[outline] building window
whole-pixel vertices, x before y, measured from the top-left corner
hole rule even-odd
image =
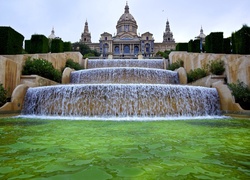
[[[107,40],[107,37],[105,37],[105,40]]]
[[[140,47],[136,46],[134,48],[134,53],[136,56],[139,52],[139,48]]]
[[[129,30],[129,25],[124,25],[124,29],[127,33]]]
[[[130,53],[130,49],[129,45],[125,45],[124,48],[124,54],[126,54]]]
[[[146,53],[150,53],[150,44],[147,43],[145,47],[146,47]]]
[[[115,54],[119,54],[120,53],[119,48],[119,46],[115,46]]]
[[[103,50],[104,50],[103,54],[106,55],[108,54],[109,49],[109,45],[108,44],[104,44]]]
[[[146,37],[147,42],[149,39],[149,37]]]

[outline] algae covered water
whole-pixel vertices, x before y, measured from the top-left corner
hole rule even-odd
[[[250,175],[250,121],[236,119],[202,120],[158,121],[149,121],[145,122],[137,121],[80,121],[24,119],[20,118],[0,118],[0,179],[99,179],[193,179],[249,179]]]

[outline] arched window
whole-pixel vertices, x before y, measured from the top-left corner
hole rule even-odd
[[[145,46],[146,48],[146,53],[150,53],[150,44],[147,43]]]
[[[120,53],[119,46],[115,46],[115,54],[119,54]]]
[[[126,54],[130,53],[130,49],[129,45],[125,45],[124,48],[124,54]]]
[[[139,48],[140,47],[136,46],[134,48],[134,53],[136,56],[139,52]]]
[[[103,47],[103,51],[104,55],[107,55],[109,50],[109,46],[106,42]]]

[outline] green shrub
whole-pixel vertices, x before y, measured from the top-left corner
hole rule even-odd
[[[188,44],[188,52],[200,52],[201,51],[200,48],[200,40],[198,39],[194,40],[190,40]]]
[[[210,34],[206,36],[205,41],[205,49],[207,53],[223,53],[223,32],[211,32]]]
[[[63,52],[64,48],[64,45],[63,41],[59,38],[55,38],[57,39],[52,39],[51,42],[51,53],[58,53]]]
[[[245,83],[241,82],[238,80],[236,84],[234,83],[228,84],[229,89],[230,89],[232,94],[235,98],[235,101],[240,104],[243,109],[245,109],[250,110],[250,89]]]
[[[76,70],[80,70],[83,69],[80,65],[80,64],[75,62],[71,59],[68,59],[66,62],[65,68],[68,67]]]
[[[189,71],[187,74],[188,83],[190,83],[197,80],[202,78],[206,76],[207,76],[207,71],[205,69],[197,68],[197,69]]]
[[[231,38],[224,38],[223,41],[223,53],[227,54],[231,54]]]
[[[236,32],[232,33],[232,41],[233,53],[238,54],[250,54],[250,27],[246,26],[248,25],[243,25],[243,27],[239,30]]]
[[[0,84],[0,107],[4,105],[7,101],[7,92],[4,88],[2,84]]]
[[[39,53],[48,53],[49,51],[49,42],[48,38],[43,35],[34,34],[36,35],[32,35],[30,44],[30,52],[28,52],[32,54]]]
[[[61,72],[54,68],[52,64],[46,60],[42,59],[33,59],[33,60],[29,57],[26,61],[22,71],[23,76],[24,75],[38,75],[43,77],[57,82],[61,82],[61,78],[62,76]]]
[[[215,60],[211,62],[210,61],[209,70],[212,74],[218,75],[222,75],[223,74],[225,70],[224,65],[224,61],[220,60]]]
[[[184,63],[183,60],[179,60],[181,59],[177,60],[177,61],[173,63],[168,66],[168,70],[170,70],[175,71],[173,70],[177,69],[181,67],[184,67]]]
[[[10,27],[6,27],[2,26],[1,28],[0,26],[0,54],[10,55],[17,54],[21,54],[23,49],[23,44],[24,36],[16,31],[12,28]]]
[[[64,52],[71,51],[72,51],[72,46],[71,42],[64,42],[63,45],[63,50]]]
[[[176,51],[188,51],[188,43],[178,43],[176,46]]]

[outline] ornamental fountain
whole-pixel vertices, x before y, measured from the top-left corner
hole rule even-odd
[[[219,97],[215,88],[198,87],[183,85],[179,85],[178,73],[173,71],[164,70],[164,60],[88,60],[88,70],[73,71],[70,78],[71,83],[67,85],[47,86],[43,87],[29,88],[26,94],[24,106],[22,111],[22,115],[35,117],[42,116],[56,118],[60,117],[69,118],[92,119],[113,119],[117,120],[152,119],[186,118],[207,117],[216,116],[220,115]]]

